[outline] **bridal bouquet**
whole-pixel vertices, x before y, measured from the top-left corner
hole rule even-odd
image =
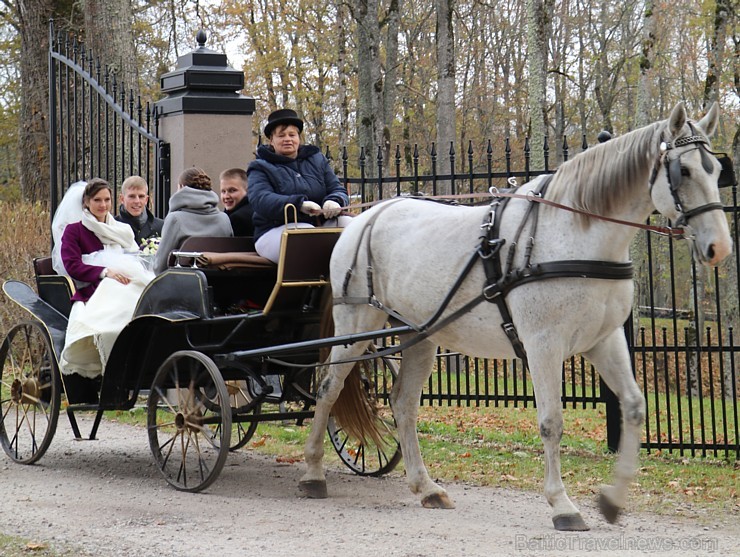
[[[161,240],[160,236],[154,236],[143,240],[139,248],[142,254],[151,256],[155,255],[159,247]]]

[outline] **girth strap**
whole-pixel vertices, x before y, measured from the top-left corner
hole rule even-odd
[[[493,301],[496,296],[505,296],[514,288],[534,281],[557,278],[584,278],[614,280],[631,280],[635,274],[632,262],[614,262],[590,260],[564,260],[543,263],[512,271],[506,276],[501,278],[494,283],[488,284],[483,291],[483,295],[489,301]]]

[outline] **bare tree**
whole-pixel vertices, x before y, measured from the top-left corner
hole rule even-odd
[[[527,0],[527,44],[529,56],[529,99],[531,156],[532,166],[537,169],[544,167],[544,158],[543,149],[545,137],[547,133],[546,81],[547,75],[547,50],[550,22],[550,15],[552,8],[552,0]]]
[[[728,30],[737,28],[737,12],[732,9],[738,5],[729,0],[716,0],[713,23],[708,41],[709,49],[707,54],[708,64],[704,90],[704,108],[708,109],[712,103],[718,100],[721,82],[724,71],[723,62],[726,58],[726,46],[728,39]],[[724,324],[738,331],[738,312],[740,305],[737,288],[733,287],[737,282],[737,267],[733,265],[726,265],[727,279],[721,283],[722,316]],[[731,398],[733,394],[733,359],[730,354],[725,354],[722,380],[726,398]],[[737,79],[740,61],[736,56],[733,65],[733,73]],[[740,82],[736,81],[736,96],[740,97]],[[736,124],[735,139],[740,131],[740,124]],[[738,42],[735,36],[735,48],[737,54]]]
[[[374,162],[376,146],[382,145],[384,124],[383,120],[382,101],[383,82],[380,69],[378,0],[353,0],[354,14],[357,25],[358,106],[357,113],[358,134],[359,144],[364,149],[368,162],[367,170],[369,175],[374,175]]]
[[[436,108],[437,134],[437,145],[440,154],[445,160],[444,156],[455,143],[456,127],[455,87],[456,83],[455,50],[455,36],[453,23],[455,0],[436,0],[436,17],[437,84],[437,104]],[[439,194],[449,194],[451,186],[449,181],[439,184],[440,189]]]
[[[49,179],[48,128],[48,63],[49,31],[48,22],[53,14],[53,2],[49,0],[18,0],[15,6],[17,20],[21,38],[21,83],[22,89],[19,138],[20,165],[20,185],[23,198],[30,201],[47,200]]]
[[[84,0],[84,6],[85,44],[109,71],[115,78],[119,86],[119,91],[139,93],[139,72],[133,33],[133,14],[131,0]]]
[[[707,54],[708,62],[708,68],[705,83],[703,108],[707,110],[713,103],[719,99],[719,87],[722,70],[722,61],[725,57],[725,45],[727,40],[728,26],[733,16],[732,6],[737,6],[737,2],[730,0],[716,0],[713,24],[709,39],[709,49]]]
[[[654,87],[653,80],[653,71],[655,51],[655,43],[656,39],[655,32],[656,21],[653,12],[654,4],[652,0],[646,0],[644,9],[641,45],[641,52],[639,60],[639,80],[637,96],[637,103],[636,126],[639,127],[646,125],[650,120],[650,109],[653,103],[652,96]]]
[[[337,7],[336,32],[338,43],[338,55],[337,64],[338,82],[337,87],[339,118],[339,124],[338,141],[340,146],[347,146],[349,138],[349,67],[348,54],[346,46],[348,38],[347,17],[348,15],[346,5],[342,4]]]

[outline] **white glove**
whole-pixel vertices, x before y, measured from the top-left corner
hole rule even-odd
[[[316,203],[308,200],[302,202],[300,209],[301,212],[308,215],[318,215],[321,211],[321,207]]]
[[[342,212],[342,208],[337,202],[330,200],[324,201],[324,203],[322,208],[326,219],[332,219],[338,216]]]

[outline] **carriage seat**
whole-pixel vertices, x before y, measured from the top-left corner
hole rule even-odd
[[[342,231],[342,228],[329,228],[319,227],[293,229],[287,228],[283,230],[280,253],[274,287],[263,309],[265,315],[273,310],[285,308],[295,308],[297,304],[306,303],[307,298],[313,293],[319,292],[329,284],[329,264],[333,249]]]
[[[276,264],[256,254],[253,237],[227,237],[193,236],[186,239],[178,250],[173,251],[170,255],[169,265],[178,267],[187,266],[213,270],[252,269],[274,268]]]
[[[275,282],[277,266],[272,262],[258,255],[255,250],[253,237],[228,237],[194,236],[186,239],[181,246],[170,254],[170,269],[198,269],[206,277],[214,314],[230,314],[262,310]]]
[[[52,267],[52,261],[51,257],[43,257],[33,259],[33,264],[37,289],[40,298],[49,305],[66,317],[69,317],[72,306],[71,298],[75,291],[75,287],[70,277],[58,275]]]

